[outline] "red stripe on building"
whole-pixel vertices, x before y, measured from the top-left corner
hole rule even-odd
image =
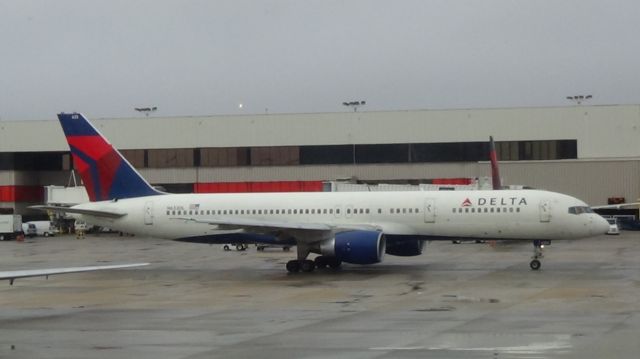
[[[323,190],[323,181],[273,181],[269,182],[228,182],[206,183],[194,183],[194,193],[232,193],[255,192],[319,192]]]
[[[472,183],[473,179],[469,178],[440,178],[438,179],[434,179],[432,180],[432,184],[439,185],[469,185]]]
[[[0,186],[0,202],[43,202],[44,198],[44,190],[42,186]]]

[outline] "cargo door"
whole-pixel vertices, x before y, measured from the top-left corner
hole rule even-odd
[[[424,213],[424,219],[425,223],[434,223],[436,218],[436,212],[435,199],[433,198],[426,198],[425,200]]]
[[[548,200],[541,200],[539,206],[539,212],[540,222],[550,222],[551,218],[551,214],[550,203]]]
[[[149,201],[145,203],[144,214],[144,224],[147,225],[153,225],[153,221],[154,217],[153,212],[153,201]]]

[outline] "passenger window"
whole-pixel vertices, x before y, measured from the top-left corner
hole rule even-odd
[[[336,210],[336,214],[340,214],[340,210],[338,207]]]
[[[520,212],[520,208],[516,208],[516,212]]]
[[[366,214],[369,214],[370,212],[370,211],[368,208],[365,210]]]
[[[394,214],[394,210],[392,207],[390,210],[391,215],[392,214]]]
[[[475,213],[475,208],[471,208],[471,212],[474,213]]]
[[[378,208],[378,213],[381,214],[382,213],[382,209],[380,208]]]
[[[347,212],[345,213],[350,214],[351,213],[351,209],[347,209]]]
[[[415,213],[419,213],[419,209],[417,208],[415,208]]]
[[[333,209],[329,209],[329,214],[333,214]]]

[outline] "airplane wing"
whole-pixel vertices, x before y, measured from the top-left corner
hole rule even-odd
[[[626,203],[607,205],[591,206],[591,209],[619,209],[623,208],[636,207],[640,206],[640,202],[636,202],[632,203]]]
[[[253,232],[266,232],[286,230],[293,231],[334,232],[340,232],[352,230],[382,230],[379,226],[367,224],[363,224],[343,225],[335,226],[324,223],[298,222],[276,221],[260,220],[250,219],[232,218],[228,219],[224,218],[217,218],[201,219],[186,217],[175,217],[174,220],[182,220],[197,223],[202,223],[219,226],[222,229],[244,229]]]
[[[89,215],[98,217],[117,218],[125,216],[128,213],[111,210],[99,210],[85,209],[70,207],[59,206],[41,205],[29,206],[29,208],[45,211],[52,211],[66,213],[78,214]]]
[[[74,267],[43,269],[27,270],[5,271],[0,271],[0,280],[9,280],[11,285],[14,283],[15,279],[22,278],[42,276],[46,276],[47,277],[51,275],[83,272],[104,270],[136,267],[149,265],[149,263],[135,263],[133,264],[114,265],[96,266]]]

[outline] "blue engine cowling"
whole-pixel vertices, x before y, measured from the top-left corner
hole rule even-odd
[[[387,239],[386,248],[386,253],[390,255],[399,256],[414,256],[421,255],[424,249],[425,241],[423,240],[412,238],[402,238],[398,239],[394,238],[393,239],[389,238]]]
[[[330,257],[334,257],[340,261],[353,264],[372,264],[381,262],[385,252],[386,246],[385,236],[382,232],[372,231],[364,231],[356,230],[354,231],[349,231],[336,234],[335,238],[323,242],[321,246],[321,254]]]

